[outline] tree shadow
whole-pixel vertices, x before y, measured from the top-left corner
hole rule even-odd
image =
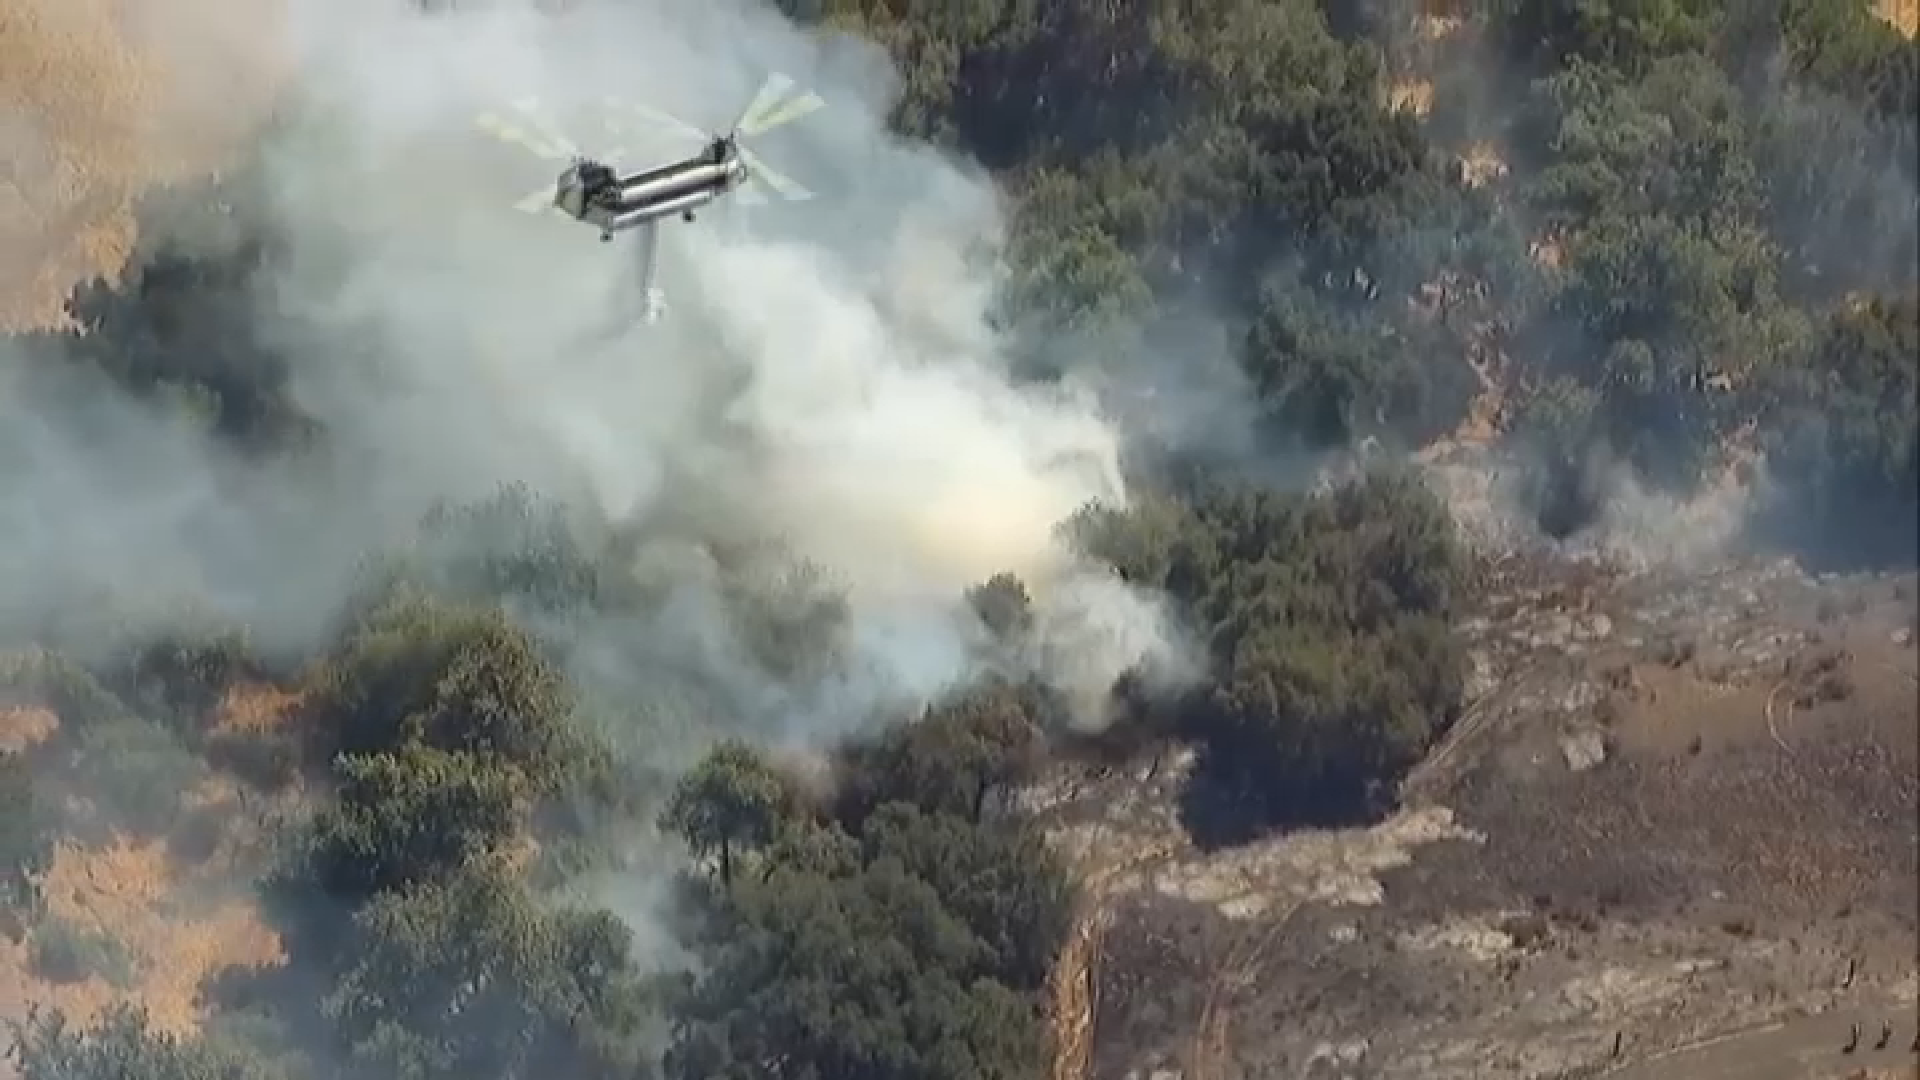
[[[1761,550],[1791,555],[1810,573],[1855,573],[1911,570],[1920,564],[1920,518],[1909,494],[1908,499],[1888,498],[1884,492],[1854,491],[1843,483],[1816,494],[1811,484],[1795,485],[1763,501],[1750,515],[1745,532],[1748,543]]]
[[[1194,845],[1205,854],[1248,844],[1272,833],[1303,828],[1348,828],[1377,824],[1394,808],[1388,789],[1348,772],[1327,773],[1317,777],[1268,772],[1251,767],[1246,756],[1212,744],[1203,744],[1177,802],[1178,819]]]

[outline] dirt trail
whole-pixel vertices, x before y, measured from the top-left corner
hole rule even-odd
[[[1099,959],[1105,934],[1111,922],[1111,910],[1095,902],[1084,907],[1049,978],[1049,1001],[1054,1053],[1049,1073],[1050,1080],[1084,1080],[1092,1060],[1095,1021],[1098,1011]]]
[[[1106,851],[1105,845],[1119,839],[1111,828],[1096,826],[1091,833],[1093,840],[1079,859],[1080,901],[1068,941],[1048,978],[1048,1011],[1052,1050],[1049,1080],[1085,1080],[1091,1070],[1099,1010],[1100,970],[1106,934],[1112,922],[1111,892],[1117,880],[1163,861],[1169,854],[1164,847],[1152,845],[1116,852]]]
[[[1236,942],[1208,986],[1189,1057],[1188,1076],[1195,1080],[1224,1080],[1232,1046],[1230,1034],[1232,1015],[1231,1000],[1233,993],[1256,984],[1262,960],[1303,904],[1296,899],[1289,906],[1273,914],[1268,921],[1248,928]]]

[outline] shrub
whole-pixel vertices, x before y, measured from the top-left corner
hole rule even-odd
[[[101,930],[84,928],[58,917],[47,917],[32,930],[30,944],[32,965],[36,974],[52,982],[64,984],[79,982],[91,977],[100,977],[118,988],[129,986],[139,969],[135,956],[122,942]]]

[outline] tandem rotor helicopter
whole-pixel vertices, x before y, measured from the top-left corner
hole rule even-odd
[[[768,166],[740,141],[819,110],[826,102],[811,92],[794,93],[794,81],[777,73],[769,77],[725,134],[712,135],[651,107],[613,100],[604,101],[607,130],[614,135],[632,131],[631,120],[658,131],[699,135],[707,141],[700,154],[624,175],[606,160],[620,156],[616,150],[601,158],[582,155],[571,142],[537,120],[537,101],[516,102],[516,111],[541,133],[530,134],[523,125],[491,112],[478,117],[480,127],[499,138],[532,150],[542,158],[571,160],[552,185],[521,199],[517,208],[532,213],[557,213],[598,228],[603,242],[610,242],[617,233],[636,232],[643,323],[653,324],[665,314],[664,292],[656,287],[659,225],[677,215],[690,224],[701,209],[729,194],[738,205],[768,201],[756,188],[762,185],[788,201],[807,201],[813,194]]]

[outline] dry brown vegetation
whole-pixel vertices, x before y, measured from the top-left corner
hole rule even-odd
[[[271,7],[267,0],[196,0],[168,5],[152,0],[0,0],[0,204],[0,329],[48,328],[65,320],[63,301],[73,284],[93,276],[115,277],[122,269],[136,244],[133,203],[147,189],[208,175],[228,161],[242,137],[259,120],[270,91]]]
[[[1538,563],[1501,569],[1485,583],[1486,617],[1467,626],[1481,661],[1476,703],[1431,764],[1408,782],[1412,809],[1380,827],[1282,836],[1214,856],[1183,849],[1111,889],[1111,924],[1091,988],[1074,995],[1095,1009],[1091,1076],[1118,1080],[1145,1066],[1234,1079],[1318,1060],[1364,1062],[1379,1077],[1540,1077],[1602,1059],[1616,1029],[1628,1032],[1637,1057],[1766,1020],[1841,1004],[1832,989],[1849,956],[1862,958],[1856,993],[1910,995],[1911,966],[1885,960],[1914,955],[1916,757],[1920,733],[1908,579],[1817,582],[1776,565],[1729,566],[1706,578],[1625,575],[1582,564]],[[1165,833],[1165,777],[1151,784],[1126,776],[1049,809],[1057,838],[1077,851],[1094,813],[1114,849]],[[1575,753],[1590,732],[1598,764]]]
[[[134,1001],[148,1008],[156,1024],[172,1031],[189,1031],[198,1023],[200,983],[207,976],[234,966],[262,966],[280,962],[280,947],[274,932],[262,922],[250,898],[228,894],[229,882],[217,862],[187,867],[170,851],[164,841],[116,839],[94,849],[62,844],[43,882],[48,921],[65,931],[102,937],[118,943],[128,954],[131,977],[121,986],[94,972],[68,983],[54,982],[36,973],[34,934],[18,942],[0,941],[0,1015],[18,1017],[33,1005],[59,1007],[80,1021],[119,1001]]]
[[[1874,9],[1877,15],[1910,36],[1920,35],[1920,0],[1875,0]]]
[[[32,1007],[58,1008],[82,1024],[113,1004],[134,1003],[147,1009],[157,1027],[182,1033],[195,1029],[202,1017],[201,986],[208,977],[232,968],[260,968],[284,962],[280,940],[264,920],[248,883],[256,869],[266,829],[235,781],[217,771],[182,799],[186,813],[173,836],[137,839],[117,835],[89,844],[71,840],[61,843],[40,882],[46,912],[31,932],[0,940],[0,1017],[20,1018]],[[266,731],[277,727],[298,706],[298,696],[265,684],[246,684],[230,692],[218,713],[216,731]],[[0,745],[17,750],[39,745],[58,733],[59,718],[43,707],[0,709]],[[49,972],[43,959],[52,937],[110,951],[120,971]],[[0,1075],[11,1075],[10,1067],[0,1063]]]
[[[32,1007],[58,1008],[80,1023],[119,1003],[135,1003],[147,1009],[157,1027],[176,1032],[192,1031],[202,1017],[201,988],[205,979],[228,969],[265,967],[284,960],[278,936],[264,921],[248,883],[255,869],[264,834],[257,816],[249,813],[238,784],[217,772],[181,799],[186,814],[173,835],[138,839],[117,835],[90,842],[61,841],[40,881],[46,909],[31,931],[0,941],[0,1017],[20,1018]],[[58,732],[58,719],[47,709],[12,708],[0,713],[0,742],[23,748],[40,744]],[[58,942],[84,942],[86,951],[112,953],[114,970],[50,971],[45,956]],[[264,726],[274,701],[284,710],[288,697],[255,687],[231,709]]]
[[[1419,116],[1426,116],[1433,106],[1434,85],[1428,79],[1410,79],[1395,80],[1388,88],[1389,105],[1392,109],[1407,111]]]
[[[59,717],[49,709],[37,707],[10,707],[0,709],[0,752],[22,752],[45,741],[59,729]]]
[[[230,689],[216,712],[212,730],[215,734],[257,734],[279,730],[294,717],[303,699],[301,693],[262,682],[245,682]]]

